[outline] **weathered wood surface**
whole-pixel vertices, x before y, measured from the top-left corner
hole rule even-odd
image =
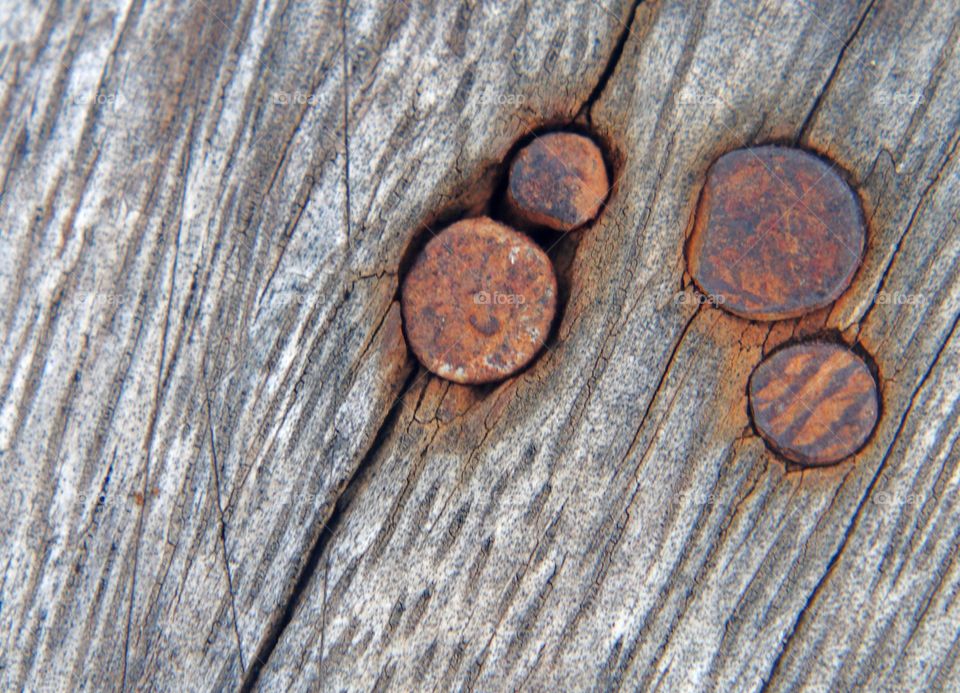
[[[960,238],[957,211],[960,194],[960,8],[956,0],[579,2],[370,0],[364,3],[232,0],[32,3],[0,0],[0,195],[2,542],[0,589],[0,688],[17,689],[295,690],[722,689],[940,689],[960,686],[960,410]],[[590,126],[611,147],[618,180],[598,225],[553,247],[566,307],[557,333],[531,369],[500,386],[474,389],[444,383],[419,370],[405,350],[395,295],[408,247],[447,219],[483,209],[513,142],[536,126],[574,122]],[[847,294],[832,309],[775,325],[745,322],[697,302],[684,270],[683,245],[708,164],[729,148],[770,141],[795,142],[833,157],[860,189],[871,228],[866,261]],[[834,329],[872,354],[882,379],[883,413],[876,436],[854,460],[828,470],[792,471],[770,455],[748,424],[745,390],[748,374],[766,352],[792,336]]]

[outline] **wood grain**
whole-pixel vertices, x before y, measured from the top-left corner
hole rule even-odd
[[[960,10],[956,2],[882,0],[485,2],[229,0],[28,3],[0,0],[0,287],[0,500],[0,688],[13,690],[722,689],[946,689],[960,686],[960,498],[959,202]],[[563,313],[546,351],[526,372],[500,385],[471,388],[440,381],[415,366],[405,347],[396,290],[414,250],[452,219],[488,211],[513,144],[538,127],[563,124],[592,130],[609,148],[616,178],[599,222],[552,247]],[[834,307],[776,324],[746,322],[701,302],[685,272],[683,250],[708,166],[726,150],[772,142],[804,146],[841,164],[863,198],[869,233],[864,265]],[[876,434],[854,459],[830,470],[796,471],[774,458],[748,426],[746,380],[763,355],[791,338],[836,332],[873,356],[879,369],[883,409]]]

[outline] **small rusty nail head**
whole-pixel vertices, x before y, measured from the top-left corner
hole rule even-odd
[[[503,380],[527,365],[541,349],[548,335],[556,310],[557,283],[550,258],[531,239],[489,218],[482,217],[458,221],[430,240],[418,256],[403,282],[401,300],[402,313],[409,345],[420,362],[436,375],[458,383],[477,384]]]
[[[857,195],[831,166],[816,156],[802,150],[775,146],[763,146],[732,151],[718,158],[710,168],[697,210],[695,225],[688,247],[689,270],[696,284],[706,295],[723,297],[721,307],[743,318],[758,320],[777,320],[795,317],[831,304],[846,290],[861,262],[866,240],[866,227]]]
[[[525,226],[544,226],[557,231],[566,232],[578,228],[596,217],[609,192],[609,181],[601,149],[589,138],[575,133],[556,132],[537,137],[517,154],[510,167],[507,195],[507,205],[512,216]]]
[[[750,411],[755,427],[768,445],[788,460],[804,465],[819,466],[836,463],[855,453],[863,446],[875,427],[879,413],[879,399],[876,381],[863,359],[842,344],[820,341],[792,345],[776,352],[761,362],[751,376],[748,390]]]

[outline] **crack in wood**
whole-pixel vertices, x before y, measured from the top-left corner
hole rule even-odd
[[[273,653],[285,630],[293,618],[313,579],[322,558],[333,539],[352,498],[354,486],[368,470],[398,423],[403,406],[403,393],[395,399],[387,416],[375,435],[372,443],[337,497],[325,520],[321,520],[319,530],[302,567],[279,615],[269,628],[248,669],[244,674],[238,690],[242,693],[248,693],[254,689],[262,671],[268,664]],[[405,393],[415,380],[418,371],[412,370],[400,392]]]

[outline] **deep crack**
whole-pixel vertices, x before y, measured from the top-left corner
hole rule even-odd
[[[627,17],[626,23],[622,23],[623,29],[619,35],[608,60],[596,84],[577,114],[577,119],[581,116],[586,116],[587,121],[591,123],[591,109],[605,90],[614,72],[620,61],[628,39],[631,33],[637,10],[644,0],[634,0]]]
[[[401,400],[418,375],[418,369],[412,369],[376,435],[372,443],[338,496],[329,514],[322,524],[280,615],[270,627],[260,647],[253,656],[249,670],[244,675],[240,688],[241,693],[247,693],[253,690],[287,627],[292,621],[320,564],[321,560],[354,496],[354,489],[381,449],[396,425],[403,406]],[[576,116],[586,115],[589,122],[589,111],[605,90],[622,56],[638,7],[644,0],[634,0],[625,23],[597,83]],[[350,238],[349,164],[348,107],[348,66],[346,20],[346,0],[344,0],[341,16],[341,31],[343,44],[344,102],[344,137],[346,189],[345,220],[348,245]]]
[[[333,539],[353,496],[353,490],[389,437],[397,423],[404,406],[402,402],[403,397],[418,376],[418,369],[412,369],[401,389],[401,394],[394,399],[390,410],[376,434],[372,443],[343,488],[326,518],[321,521],[321,526],[280,615],[270,628],[260,647],[253,657],[250,668],[244,676],[240,689],[241,693],[247,693],[253,690],[262,671],[267,665],[287,626],[291,623],[296,612],[305,595],[329,543]]]

